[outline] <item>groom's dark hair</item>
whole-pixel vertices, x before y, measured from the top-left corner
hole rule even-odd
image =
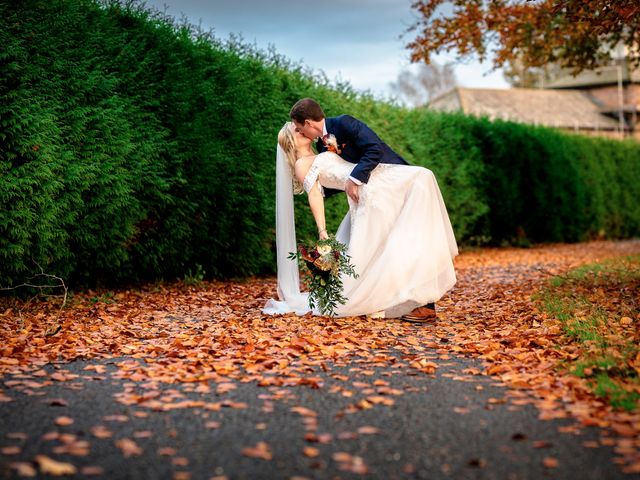
[[[314,100],[310,98],[304,98],[295,103],[290,112],[290,118],[296,122],[303,123],[307,120],[319,121],[326,117],[319,104]]]

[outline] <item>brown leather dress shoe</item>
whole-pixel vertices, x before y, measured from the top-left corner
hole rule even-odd
[[[402,320],[414,323],[429,323],[434,322],[437,318],[436,311],[434,303],[430,303],[426,305],[416,308],[409,313],[402,316],[401,318]]]

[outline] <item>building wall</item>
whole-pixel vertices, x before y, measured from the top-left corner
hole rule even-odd
[[[619,105],[618,93],[618,89],[617,85],[607,85],[609,86],[595,87],[588,89],[589,94],[597,101],[603,104],[608,108],[612,109],[617,109]],[[623,102],[625,106],[634,106],[640,109],[640,84],[628,84],[623,86]],[[640,119],[637,115],[626,114],[625,116],[628,123],[632,123],[631,127],[633,131],[626,136],[631,136],[636,139],[640,139]]]
[[[606,85],[608,86],[592,87],[588,89],[589,94],[593,96],[593,98],[610,108],[614,109],[618,107],[619,103],[618,96],[618,89],[617,85]],[[626,105],[640,105],[640,84],[628,84],[623,86],[623,103]]]
[[[627,86],[627,103],[633,105],[640,106],[640,84],[631,84]]]
[[[619,106],[618,89],[616,85],[608,85],[604,86],[592,87],[588,89],[589,94],[598,102],[607,108],[615,109]],[[628,94],[627,90],[627,86],[623,86],[623,103],[627,104],[627,98]]]

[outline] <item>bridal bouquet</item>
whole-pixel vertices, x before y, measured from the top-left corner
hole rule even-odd
[[[357,279],[358,276],[350,262],[350,256],[346,254],[346,245],[338,242],[333,235],[327,239],[318,241],[310,245],[298,244],[298,251],[290,253],[288,258],[298,261],[306,274],[310,291],[309,296],[309,305],[312,309],[317,306],[323,315],[334,316],[337,305],[346,303],[347,299],[343,296],[343,286],[341,275],[347,275]]]

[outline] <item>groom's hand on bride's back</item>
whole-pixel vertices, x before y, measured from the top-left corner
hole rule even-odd
[[[348,196],[357,204],[359,200],[359,196],[358,185],[350,179],[346,182],[345,190]]]

